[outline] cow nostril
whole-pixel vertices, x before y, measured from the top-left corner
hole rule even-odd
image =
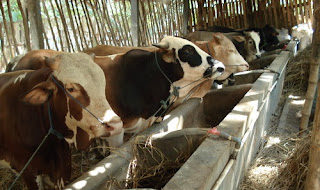
[[[222,67],[218,67],[217,70],[219,72],[223,72],[224,70],[224,68]]]

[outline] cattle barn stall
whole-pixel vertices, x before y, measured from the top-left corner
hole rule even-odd
[[[242,0],[169,0],[165,1],[155,0],[108,0],[99,0],[95,1],[83,0],[24,0],[1,1],[0,7],[1,15],[0,31],[1,47],[1,69],[15,56],[33,50],[41,48],[72,52],[76,52],[100,44],[145,46],[159,41],[164,35],[183,35],[191,31],[207,28],[214,25],[238,28],[253,27],[262,27],[266,24],[271,24],[278,28],[289,28],[300,23],[312,23],[313,1],[307,0],[260,1]],[[284,50],[271,64],[271,68],[277,71],[280,75],[273,73],[262,74],[253,84],[251,88],[218,127],[229,133],[242,139],[243,143],[238,150],[234,142],[211,136],[207,137],[203,142],[198,143],[199,147],[169,182],[165,185],[164,189],[176,189],[191,186],[187,181],[193,179],[193,185],[204,185],[203,188],[226,189],[236,188],[255,153],[258,149],[261,137],[278,102],[282,87],[285,66],[291,54]],[[117,178],[122,179],[126,175],[128,162],[132,157],[130,143],[126,143],[118,154],[114,154],[101,161],[98,165],[69,185],[66,189],[96,189],[103,188],[107,180]],[[167,116],[164,122],[153,126],[141,134],[148,135],[165,131],[170,132],[183,128],[194,127],[204,127],[206,114],[210,114],[210,110],[204,111],[207,102],[198,100],[190,100]],[[195,161],[199,160],[205,154],[213,155],[203,170]],[[203,133],[186,129],[185,133],[192,137]],[[235,155],[234,150],[238,151],[236,159],[229,159],[231,155]],[[200,170],[191,174],[190,168]],[[197,175],[201,178],[207,177],[205,181],[198,180]],[[177,139],[181,138],[181,134],[174,135]],[[209,94],[207,100],[211,100]]]
[[[245,173],[260,147],[261,141],[267,130],[271,116],[276,110],[282,91],[286,65],[290,57],[294,56],[297,46],[293,40],[289,45],[289,51],[282,51],[271,64],[268,68],[277,72],[273,73],[264,73],[252,80],[252,87],[246,84],[236,91],[230,91],[234,97],[243,89],[239,98],[230,113],[219,123],[218,128],[241,139],[241,145],[214,135],[207,136],[206,131],[213,125],[217,113],[229,106],[227,105],[216,106],[217,102],[222,95],[218,96],[210,92],[202,99],[190,99],[167,115],[161,123],[153,125],[115,151],[116,152],[106,158],[65,188],[69,190],[117,189],[122,188],[125,183],[130,184],[135,182],[127,182],[129,173],[137,174],[133,168],[145,165],[150,168],[154,167],[153,171],[161,172],[161,163],[165,161],[164,157],[172,161],[181,159],[184,155],[189,155],[181,167],[166,184],[162,184],[161,188],[170,190],[201,189],[237,189]],[[142,173],[137,171],[141,175],[148,175],[148,170],[144,168]],[[150,189],[148,185],[142,187]],[[159,186],[150,188],[159,189]]]
[[[182,36],[189,32],[206,29],[213,25],[237,28],[260,27],[270,24],[277,28],[289,28],[301,23],[307,23],[311,26],[313,15],[313,0],[260,0],[256,1],[250,0],[130,0],[46,0],[8,0],[0,2],[0,41],[1,55],[0,72],[14,56],[36,49],[51,49],[72,52],[80,51],[101,44],[105,44],[121,46],[147,46],[159,41],[165,35],[177,35]]]

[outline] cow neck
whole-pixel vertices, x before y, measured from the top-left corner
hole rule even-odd
[[[207,50],[208,50],[208,54],[212,57],[212,56],[209,46],[209,40],[206,44]]]
[[[11,184],[9,188],[7,189],[11,190],[16,183],[17,181],[21,176],[24,172],[25,170],[29,165],[37,153],[46,141],[48,138],[50,134],[52,134],[56,136],[60,140],[64,138],[64,136],[53,128],[52,116],[51,111],[50,104],[49,100],[47,104],[48,108],[48,112],[50,128],[49,130],[36,149],[28,160],[27,162]]]
[[[161,68],[159,64],[158,57],[157,58],[157,53],[156,51],[154,52],[155,56],[155,62],[157,67],[162,74],[170,84],[173,90],[169,95],[166,100],[161,100],[160,103],[161,104],[160,108],[152,115],[155,116],[159,113],[161,109],[163,109],[162,113],[157,117],[161,117],[168,109],[179,96],[179,93],[180,87],[175,86],[173,83]],[[174,96],[174,98],[172,102],[170,102],[172,96]]]

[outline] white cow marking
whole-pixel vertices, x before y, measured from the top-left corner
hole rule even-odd
[[[25,73],[20,75],[15,79],[14,84],[21,81],[21,80],[25,78],[27,73]]]

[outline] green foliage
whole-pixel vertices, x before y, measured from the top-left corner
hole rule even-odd
[[[13,22],[17,22],[22,21],[22,16],[18,6],[17,1],[9,1],[11,10],[12,18]],[[5,18],[7,22],[11,21],[9,19],[9,15],[8,10],[7,1],[2,1],[3,9],[4,7],[5,17]],[[3,22],[3,18],[1,14],[0,18],[0,22]]]

